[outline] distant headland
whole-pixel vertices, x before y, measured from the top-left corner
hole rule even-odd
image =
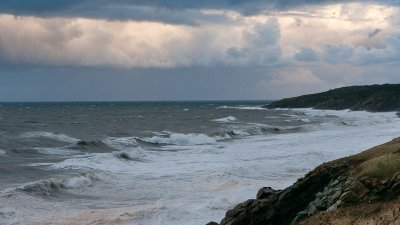
[[[297,97],[287,98],[273,102],[270,104],[263,107],[267,108],[305,108],[326,109],[339,110],[348,109],[356,111],[360,111],[361,110],[373,112],[396,111],[400,111],[400,84],[385,84],[381,85],[352,86],[339,88],[320,93],[305,95]]]

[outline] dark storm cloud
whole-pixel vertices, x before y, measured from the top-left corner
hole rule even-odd
[[[170,13],[185,10],[214,9],[224,9],[237,11],[245,15],[249,15],[256,14],[265,10],[281,10],[306,5],[311,5],[335,3],[347,3],[353,1],[335,0],[266,0],[262,1],[256,0],[204,0],[200,1],[196,0],[167,0],[163,1],[157,0],[116,0],[112,1],[102,0],[60,0],[56,1],[52,0],[2,0],[0,3],[0,13],[6,13],[16,15],[52,16],[73,17],[91,17],[96,18],[119,19],[152,20],[163,21],[169,23],[193,23],[192,15],[196,17],[195,13],[187,15],[179,16]],[[380,1],[378,3],[397,4],[399,1]],[[169,12],[165,14],[165,9]]]

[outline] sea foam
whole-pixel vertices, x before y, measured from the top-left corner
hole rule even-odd
[[[233,122],[237,120],[237,118],[232,116],[228,116],[228,117],[217,119],[212,120],[212,121],[219,122],[227,123],[228,122]]]
[[[157,144],[177,145],[180,146],[190,146],[194,145],[211,144],[216,143],[218,139],[217,137],[211,137],[207,135],[203,134],[186,134],[174,133],[168,136],[155,136],[148,138],[143,138],[142,140],[146,142]]]
[[[80,140],[71,136],[64,134],[60,133],[56,133],[44,131],[35,131],[31,132],[28,132],[21,134],[21,137],[24,138],[41,138],[39,137],[46,138],[60,141],[72,143],[80,141]]]

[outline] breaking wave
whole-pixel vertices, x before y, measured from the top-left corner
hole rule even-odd
[[[63,178],[53,178],[45,180],[41,180],[36,182],[29,183],[18,188],[16,190],[38,195],[45,196],[51,196],[53,192],[59,191],[63,189],[73,189],[77,188],[86,187],[93,185],[95,181],[99,180],[99,177],[94,173],[88,172],[90,173],[83,173]]]
[[[217,109],[231,109],[246,110],[265,110],[267,109],[260,106],[219,106],[221,107],[217,107]]]
[[[219,122],[227,123],[228,122],[233,122],[237,120],[237,118],[232,116],[228,116],[228,117],[217,119],[212,120],[212,121]]]
[[[107,144],[107,145],[119,150],[125,150],[135,148],[137,148],[139,145],[136,140],[138,138],[134,137],[110,137],[103,140],[103,143]]]
[[[155,144],[175,145],[184,146],[202,145],[207,144],[214,144],[218,142],[216,141],[223,139],[222,137],[211,137],[207,135],[203,134],[197,134],[193,133],[187,134],[175,133],[173,133],[169,135],[159,136],[154,136],[149,138],[145,138],[141,139],[143,141]]]
[[[85,141],[81,140],[70,146],[67,146],[68,149],[77,150],[85,152],[110,152],[111,149],[110,148],[108,145],[101,141]]]
[[[221,131],[213,133],[213,136],[219,136],[221,137],[228,136],[232,138],[237,138],[250,136],[265,135],[281,134],[288,133],[294,133],[304,131],[306,131],[310,128],[307,126],[293,126],[281,127],[277,126],[261,125],[260,123],[260,125],[244,127],[240,128],[234,128],[229,130],[223,131]]]
[[[128,151],[124,151],[116,152],[113,153],[115,157],[120,158],[118,159],[134,161],[144,162],[145,160],[146,155],[143,149],[141,148],[136,148],[136,149]]]

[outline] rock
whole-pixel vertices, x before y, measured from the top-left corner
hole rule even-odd
[[[356,194],[352,191],[350,190],[348,191],[347,191],[341,195],[340,200],[341,201],[345,203],[352,203],[357,202],[358,199]]]
[[[337,209],[338,207],[339,206],[340,206],[342,202],[339,200],[337,202],[330,206],[327,210],[328,211],[332,211]]]
[[[350,190],[354,193],[358,200],[359,199],[360,199],[364,197],[369,191],[369,189],[362,183],[358,181],[354,182],[350,187]]]
[[[313,204],[312,204],[308,207],[307,212],[307,214],[308,216],[316,214],[318,211],[317,207]]]
[[[219,225],[219,224],[213,221],[206,224],[207,225]]]
[[[303,178],[298,180],[296,183],[282,191],[275,191],[271,188],[262,188],[257,195],[258,199],[249,200],[238,205],[227,212],[225,218],[221,221],[220,225],[289,225],[296,219],[301,219],[310,214],[310,215],[318,212],[317,206],[309,204],[315,200],[316,193],[323,192],[326,186],[331,183],[332,179],[337,177],[348,171],[348,164],[335,164],[333,165],[322,165],[313,171],[312,171]],[[326,208],[327,195],[320,199],[319,207]],[[331,191],[329,187],[326,191]],[[308,212],[303,212],[306,208]]]
[[[337,179],[333,180],[329,185],[330,186],[334,187],[332,186],[337,186],[339,183],[340,185],[340,183],[339,179]]]
[[[320,210],[324,210],[328,207],[327,206],[326,202],[321,199],[315,199],[313,202],[313,206],[317,207],[316,208],[316,209]]]
[[[340,197],[342,192],[341,191],[337,191],[335,192],[331,195],[328,196],[327,201],[327,206],[329,207],[336,203],[337,202],[339,198]]]
[[[270,197],[272,195],[277,193],[279,191],[274,190],[270,187],[264,187],[260,189],[259,190],[257,193],[256,198],[259,199],[266,199]]]
[[[299,212],[293,220],[291,224],[292,225],[296,224],[297,222],[302,220],[308,217],[308,213],[306,209],[305,211]]]

